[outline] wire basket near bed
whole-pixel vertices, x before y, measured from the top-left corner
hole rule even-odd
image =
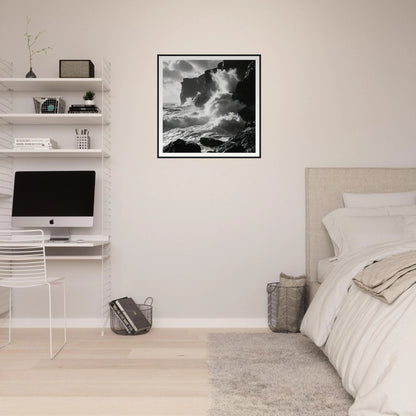
[[[268,302],[268,324],[270,329],[274,332],[299,332],[300,325],[304,315],[306,303],[306,277],[302,276],[298,277],[292,277],[281,273],[280,278],[280,282],[274,282],[267,284]]]

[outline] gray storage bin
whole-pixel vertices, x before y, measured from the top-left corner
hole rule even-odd
[[[294,277],[281,273],[279,282],[275,282],[267,284],[268,302],[268,324],[270,329],[274,332],[299,332],[301,322],[304,315],[306,303],[306,276]]]

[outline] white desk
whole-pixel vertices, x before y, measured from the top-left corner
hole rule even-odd
[[[73,260],[77,261],[82,260],[102,260],[109,256],[103,253],[103,250],[97,248],[109,245],[108,237],[101,239],[93,239],[89,240],[85,239],[74,239],[66,241],[45,241],[46,257],[47,261],[66,261]]]
[[[45,248],[51,248],[49,247],[59,248],[66,248],[87,247],[96,247],[109,244],[108,243],[108,241],[84,241],[86,240],[80,241],[74,241],[68,240],[70,241],[45,241]]]

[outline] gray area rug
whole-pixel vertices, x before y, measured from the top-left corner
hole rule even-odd
[[[299,334],[268,333],[264,334],[252,333],[209,334],[209,363],[211,394],[210,416],[346,416],[353,400],[343,388],[339,377],[323,353],[307,338]]]

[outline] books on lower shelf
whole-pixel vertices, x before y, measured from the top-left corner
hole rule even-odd
[[[151,324],[136,304],[132,298],[128,297],[124,297],[111,301],[109,304],[111,308],[118,317],[126,330],[129,334],[137,334],[144,331],[151,329]]]
[[[52,139],[48,138],[14,138],[14,145],[13,149],[16,151],[37,151],[42,150],[47,151],[58,147],[56,141]]]

